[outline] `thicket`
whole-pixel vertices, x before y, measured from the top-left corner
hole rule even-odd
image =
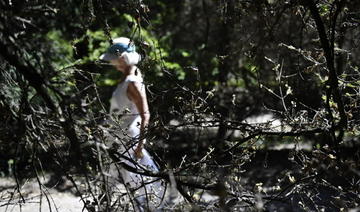
[[[156,175],[169,183],[172,175],[185,202],[178,210],[242,210],[247,211],[279,209],[322,210],[337,211],[359,207],[360,174],[359,169],[359,131],[360,75],[359,71],[360,15],[359,5],[356,1],[342,0],[262,0],[140,1],[81,0],[67,1],[9,1],[0,1],[0,85],[0,158],[2,175],[14,177],[18,185],[16,191],[25,202],[20,189],[26,179],[52,172],[54,176],[63,176],[71,182],[88,210],[109,211],[127,207],[128,205],[108,204],[119,197],[107,191],[108,182],[101,166],[109,161],[119,162],[115,149],[106,150],[103,133],[98,126],[108,113],[110,95],[121,77],[111,66],[97,59],[114,37],[125,36],[133,39],[144,59],[139,66],[144,74],[152,117],[147,135],[148,147],[162,168]],[[219,197],[216,201],[206,203],[200,198],[204,191]],[[293,149],[273,153],[272,149],[285,144],[294,144]],[[250,121],[263,116],[272,116],[269,120],[258,124]],[[301,148],[310,143],[310,152]],[[145,175],[155,175],[151,172],[138,170]],[[267,171],[269,161],[275,171]],[[78,188],[80,182],[85,184],[85,189]],[[5,206],[10,200],[0,202]],[[104,197],[104,193],[108,201],[100,201]],[[47,186],[38,181],[41,187]]]

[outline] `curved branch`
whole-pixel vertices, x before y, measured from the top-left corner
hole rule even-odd
[[[310,11],[313,19],[314,19],[322,47],[324,51],[327,63],[327,67],[329,71],[329,78],[328,82],[330,87],[329,88],[329,94],[332,94],[335,102],[338,106],[338,108],[340,115],[340,120],[337,127],[334,125],[335,128],[339,128],[342,131],[347,128],[347,117],[346,115],[343,101],[341,97],[341,93],[339,89],[338,76],[334,64],[334,41],[333,37],[330,42],[326,33],[325,26],[324,22],[323,22],[316,4],[313,0],[305,0],[304,4]],[[339,4],[337,9],[336,14],[333,21],[335,24],[337,16],[340,11],[339,10],[340,5]]]

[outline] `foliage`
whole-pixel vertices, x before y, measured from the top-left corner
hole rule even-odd
[[[189,204],[177,205],[179,210],[231,210],[254,211],[276,207],[280,210],[338,210],[359,207],[359,103],[360,97],[359,48],[359,7],[356,2],[347,0],[261,1],[228,0],[222,1],[111,1],[90,0],[86,1],[5,1],[0,3],[0,71],[0,118],[0,151],[1,174],[14,177],[21,198],[20,186],[29,178],[48,173],[64,177],[72,182],[88,211],[105,211],[128,208],[130,203],[113,201],[121,198],[107,190],[110,185],[102,168],[112,162],[119,163],[121,156],[106,143],[101,126],[102,120],[107,116],[111,92],[122,76],[110,66],[96,59],[109,45],[111,37],[126,36],[134,40],[143,59],[139,66],[145,77],[152,117],[151,124],[147,133],[148,147],[156,157],[163,171],[159,173],[144,171],[143,175],[155,175],[170,184],[173,175],[178,189]],[[277,152],[272,149],[282,145],[294,145],[291,149]],[[202,197],[206,193],[218,197],[212,202],[206,202]],[[299,148],[308,144],[311,148],[310,152]],[[84,184],[86,189],[79,189],[79,184]],[[273,165],[280,162],[283,167]],[[103,201],[102,193],[108,200]]]

